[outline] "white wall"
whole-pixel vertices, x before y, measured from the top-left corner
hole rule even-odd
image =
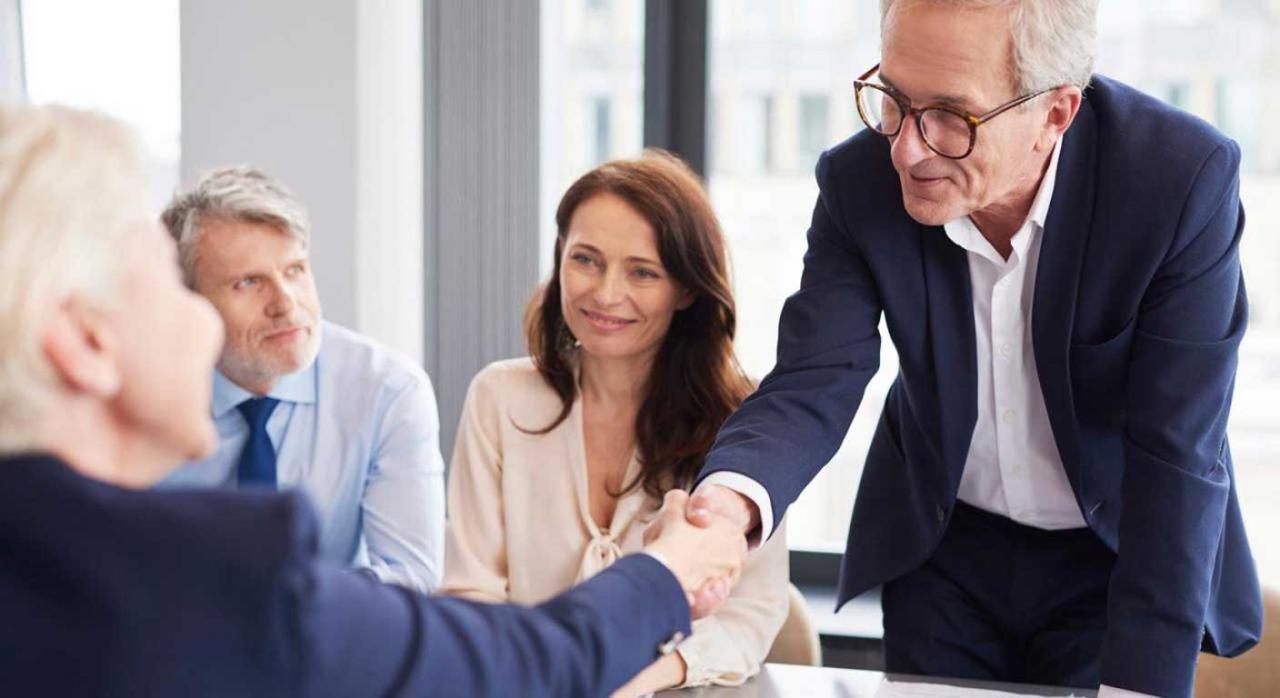
[[[359,329],[409,354],[421,364],[424,360],[424,102],[423,9],[421,0],[357,0],[356,228],[360,233],[355,251],[356,324]]]
[[[389,343],[420,362],[423,354],[422,151],[422,3],[406,1],[314,0],[183,0],[181,6],[182,93],[182,180],[185,185],[211,166],[242,162],[258,166],[293,189],[309,209],[313,224],[312,260],[326,317]]]
[[[25,93],[23,81],[23,57],[22,53],[19,0],[0,0],[0,101],[16,102],[25,101]]]
[[[182,175],[185,181],[212,165],[249,160],[293,187],[312,211],[314,263],[327,316],[403,350],[425,364],[434,379],[440,409],[442,448],[447,455],[470,379],[488,362],[524,353],[521,318],[538,269],[539,1],[518,0],[182,0]]]

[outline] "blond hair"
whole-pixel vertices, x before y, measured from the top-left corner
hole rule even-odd
[[[72,295],[107,305],[118,296],[119,284],[125,269],[133,220],[145,215],[145,183],[133,137],[123,125],[103,115],[56,106],[26,107],[0,105],[0,453],[35,447],[32,426],[56,394],[59,382],[41,348],[42,326],[54,306]]]

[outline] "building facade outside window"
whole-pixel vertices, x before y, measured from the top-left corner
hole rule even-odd
[[[542,274],[549,272],[551,251],[554,240],[554,212],[560,197],[575,179],[603,161],[635,155],[641,148],[643,134],[644,0],[546,0],[542,3],[541,96],[541,165],[539,235],[542,250],[538,262]]]

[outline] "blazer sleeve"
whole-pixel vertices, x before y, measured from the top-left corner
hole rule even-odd
[[[837,208],[840,189],[851,185],[833,181],[831,156],[825,153],[816,167],[820,192],[813,214],[800,289],[786,301],[780,318],[776,365],[756,390],[723,425],[698,480],[716,471],[738,472],[760,483],[769,494],[775,531],[787,508],[840,447],[867,384],[879,366],[881,299],[866,261],[842,223],[845,219]]]
[[[1204,160],[1185,201],[1177,231],[1140,304],[1130,355],[1118,558],[1111,577],[1101,668],[1102,683],[1160,696],[1189,696],[1204,631],[1204,621],[1228,498],[1230,474],[1226,464],[1226,429],[1237,359],[1237,350],[1246,325],[1246,302],[1238,249],[1244,219],[1239,200],[1239,148],[1226,140]]]
[[[480,601],[501,602],[509,599],[502,479],[502,458],[499,429],[499,408],[496,398],[483,373],[472,382],[465,401],[462,416],[456,436],[448,486],[448,520],[446,528],[445,574],[439,592]]]
[[[380,584],[362,575],[316,566],[287,580],[301,646],[294,685],[298,695],[343,697],[356,695],[485,696],[534,695],[580,697],[607,695],[658,657],[658,647],[676,633],[689,631],[689,608],[676,578],[650,555],[630,555],[587,582],[536,607],[479,603],[447,597],[426,597],[400,587]]]
[[[757,674],[789,612],[788,586],[789,582],[789,563],[784,520],[782,530],[751,553],[739,582],[728,599],[716,613],[693,622],[693,634],[677,648],[686,664],[686,687],[710,684],[737,686]]]

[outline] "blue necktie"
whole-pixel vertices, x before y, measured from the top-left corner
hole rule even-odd
[[[238,483],[242,486],[265,486],[273,489],[277,488],[276,455],[266,429],[266,423],[279,401],[272,398],[251,398],[236,406],[249,425],[249,435],[239,460],[237,474]]]

